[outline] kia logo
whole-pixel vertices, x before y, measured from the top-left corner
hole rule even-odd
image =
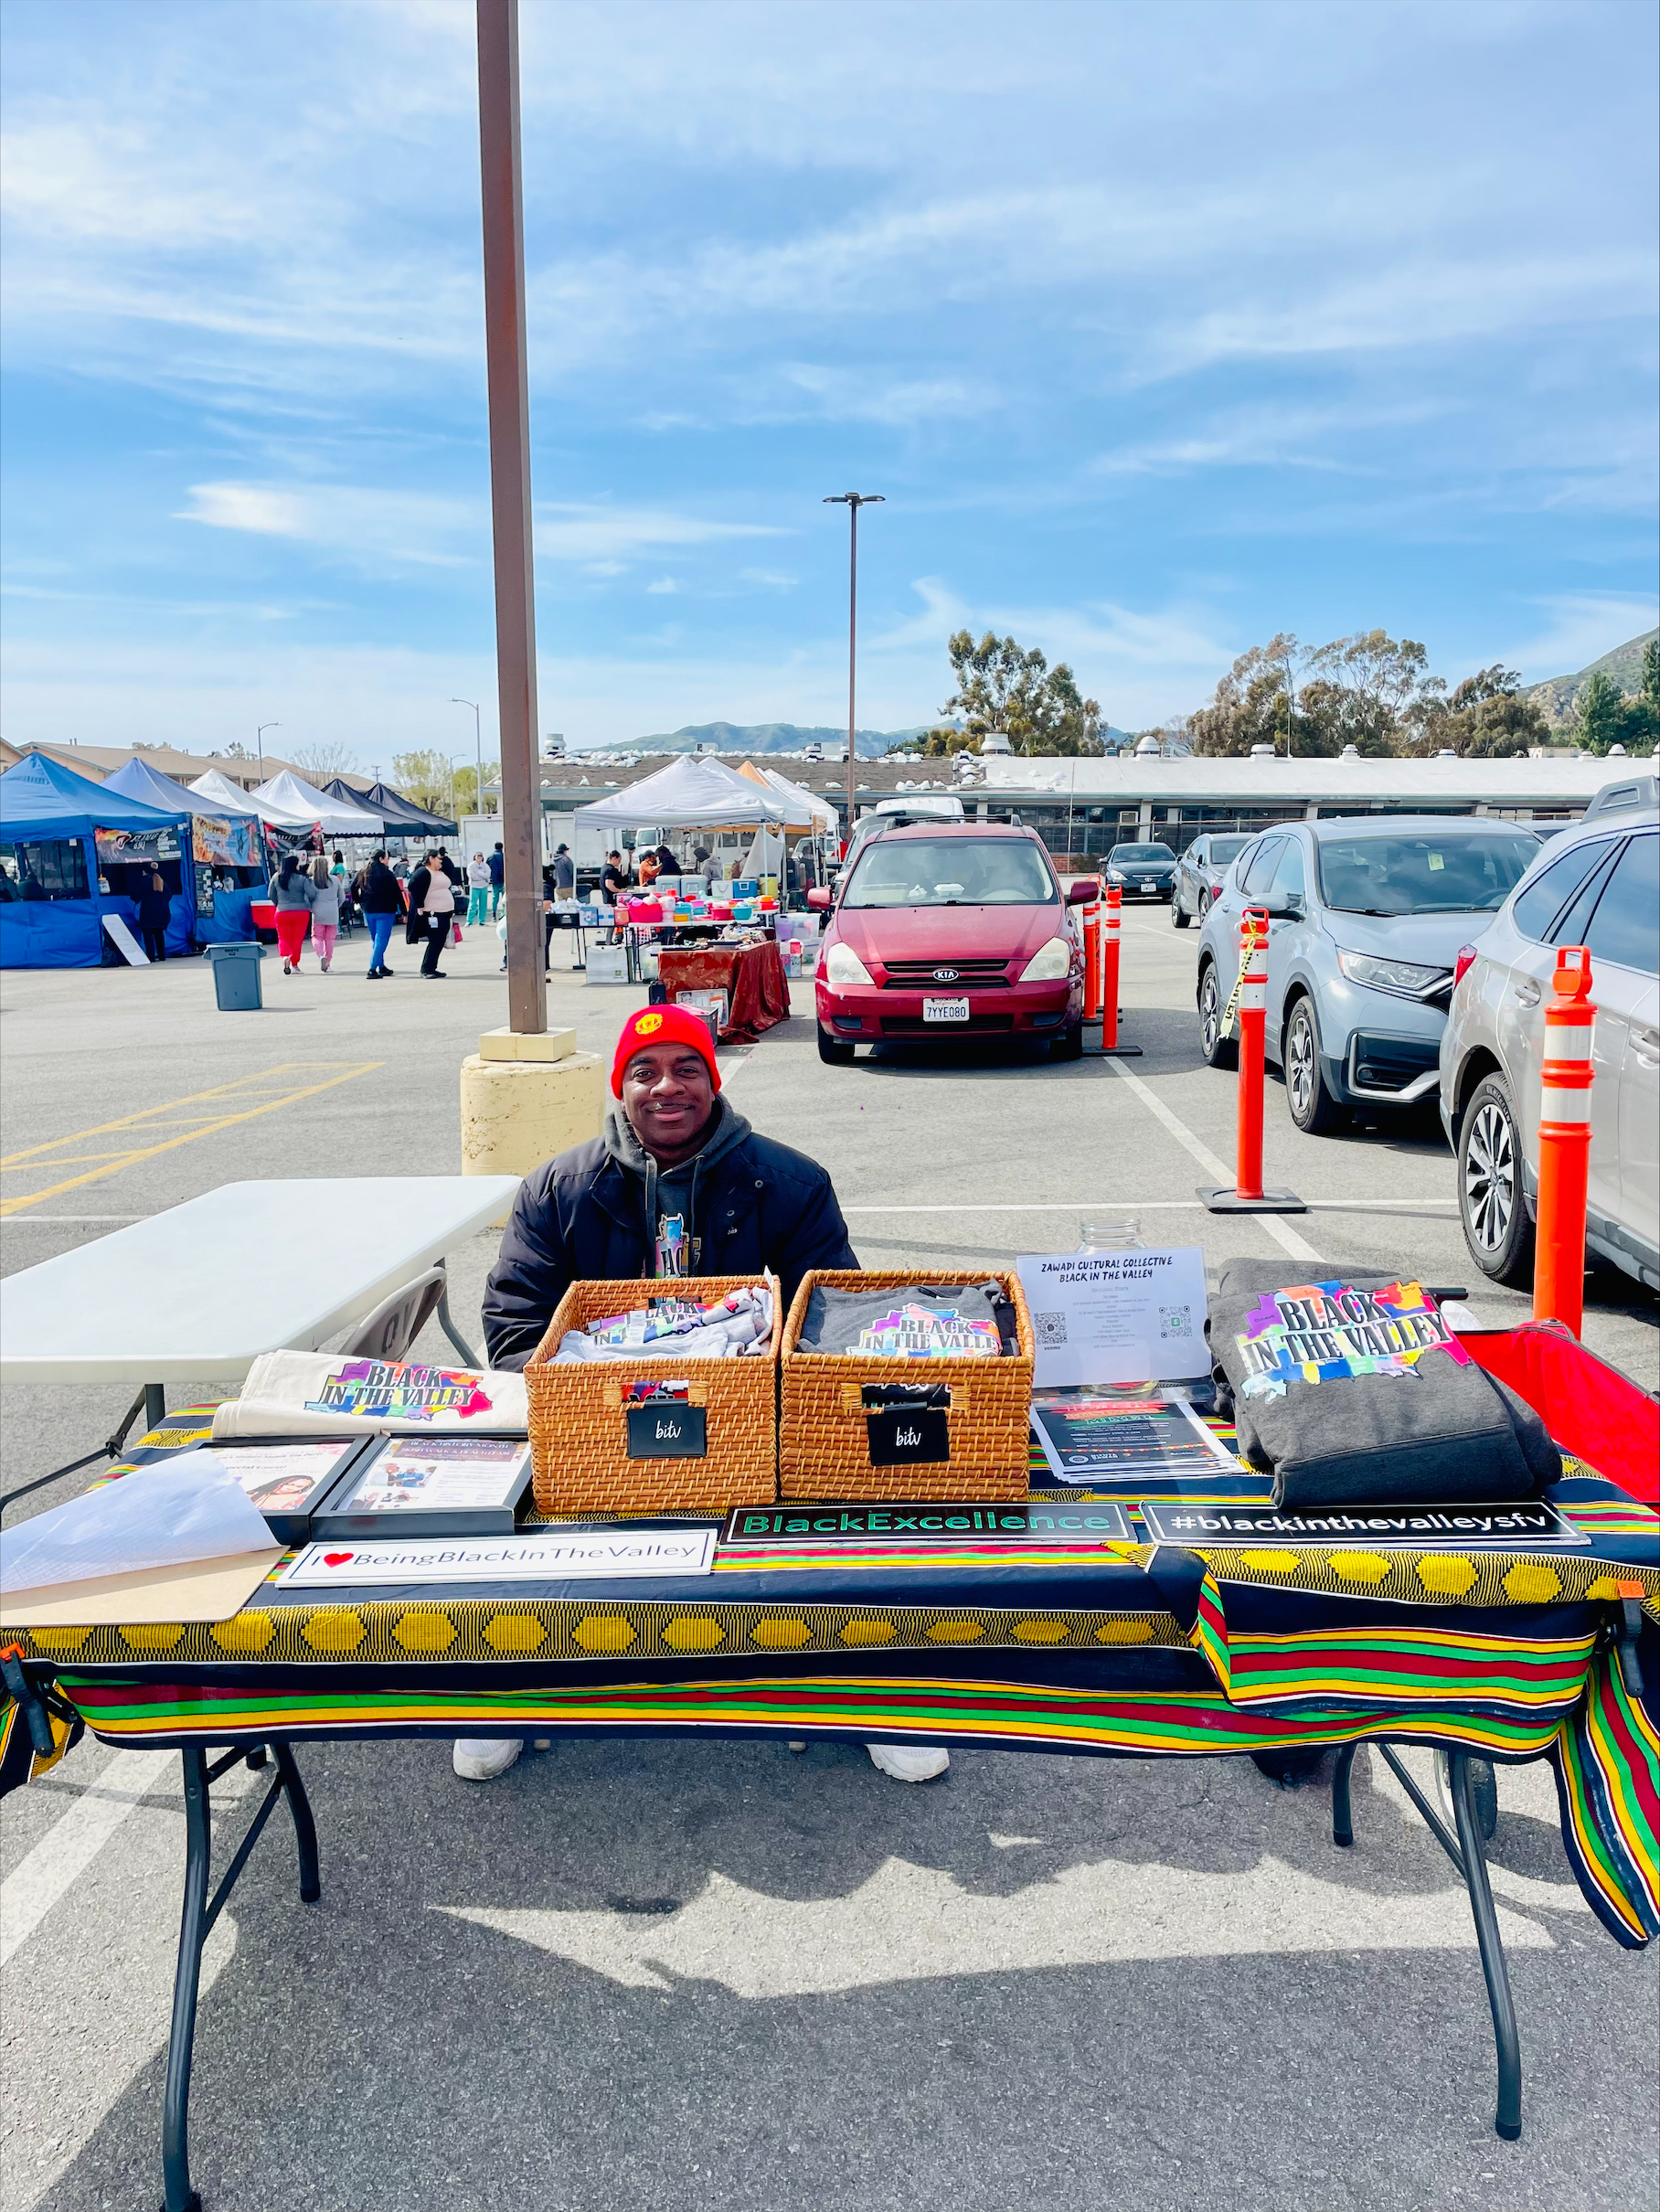
[[[958,980],[959,973],[956,969],[941,967],[933,970],[933,980],[942,983],[952,982]]]

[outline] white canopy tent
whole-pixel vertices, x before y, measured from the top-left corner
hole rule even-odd
[[[381,837],[384,826],[380,815],[351,806],[317,790],[287,770],[243,797],[244,808],[251,806],[264,821],[277,827],[295,829],[317,825],[325,835]],[[200,789],[202,779],[192,789]]]
[[[214,811],[227,814],[233,814],[244,816],[256,812],[251,795],[239,786],[232,783],[218,771],[209,771],[188,783],[186,788],[212,803]]]
[[[686,755],[657,772],[574,811],[575,821],[601,830],[648,825],[662,829],[779,827],[788,822],[790,810],[779,794],[743,777],[719,761]]]
[[[788,810],[786,827],[815,835],[837,833],[840,818],[835,806],[799,785],[793,783],[773,769],[747,760],[737,772],[741,778],[769,786],[784,803]]]

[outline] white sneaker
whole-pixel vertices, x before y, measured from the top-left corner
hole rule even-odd
[[[941,1746],[910,1746],[873,1743],[867,1746],[869,1758],[878,1770],[893,1779],[909,1782],[922,1782],[934,1779],[946,1771],[950,1763],[948,1751]]]
[[[456,1775],[468,1781],[481,1782],[491,1781],[504,1773],[518,1760],[523,1749],[523,1739],[516,1738],[507,1739],[455,1739],[452,1751],[452,1767]]]

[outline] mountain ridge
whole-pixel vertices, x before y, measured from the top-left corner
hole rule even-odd
[[[1563,727],[1572,721],[1575,698],[1592,674],[1603,673],[1613,678],[1626,694],[1635,694],[1641,687],[1643,650],[1660,632],[1654,628],[1615,647],[1577,673],[1546,680],[1530,687],[1525,696],[1538,704],[1550,723]]]

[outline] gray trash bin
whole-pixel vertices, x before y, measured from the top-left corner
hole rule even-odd
[[[218,1009],[224,1011],[262,1010],[261,966],[265,952],[260,943],[212,944],[206,949],[213,968]]]

